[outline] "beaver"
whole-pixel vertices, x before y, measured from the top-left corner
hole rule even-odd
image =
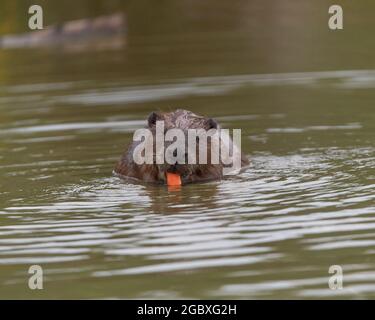
[[[221,161],[213,162],[209,152],[207,152],[207,160],[205,164],[198,163],[192,165],[187,159],[188,156],[186,152],[186,161],[177,161],[174,163],[163,163],[159,164],[156,160],[155,143],[153,143],[153,152],[152,163],[137,164],[134,158],[134,152],[141,142],[133,141],[125,151],[116,166],[114,172],[121,176],[154,183],[167,184],[167,173],[177,174],[181,179],[181,184],[186,184],[196,182],[200,182],[223,179],[223,169],[227,166]],[[156,125],[157,121],[163,121],[165,132],[170,129],[180,129],[185,133],[190,129],[203,129],[207,131],[211,129],[221,129],[216,120],[198,115],[190,111],[182,109],[177,109],[176,111],[167,113],[159,112],[152,112],[148,117],[146,129],[149,129],[153,137],[155,137]],[[240,154],[240,161],[241,167],[247,166],[250,162],[242,152]],[[211,143],[217,143],[217,140],[207,139],[206,145],[207,151],[211,150]],[[197,138],[197,144],[193,147],[197,148],[193,151],[198,158],[199,142],[199,138]],[[230,137],[228,143],[232,143]]]

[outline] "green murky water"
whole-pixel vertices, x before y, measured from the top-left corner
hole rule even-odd
[[[58,48],[0,50],[0,298],[375,298],[375,79],[373,2],[344,1],[344,30],[335,32],[328,29],[328,1],[287,1],[240,1],[230,5],[225,1],[165,1],[157,6],[146,1],[111,2],[91,1],[65,2],[56,8],[44,2],[47,23],[119,11],[128,13],[126,45],[109,48],[62,47]],[[242,128],[242,148],[252,161],[251,167],[240,175],[223,181],[185,186],[180,192],[168,192],[165,187],[129,184],[111,175],[113,168],[134,130],[143,126],[146,116],[153,110],[169,111],[181,107],[215,118],[226,128]],[[21,11],[28,1],[6,1],[0,7],[7,15],[0,16],[0,31],[9,33],[25,31]],[[35,264],[42,266],[44,273],[44,290],[28,289],[29,267]],[[344,289],[333,291],[328,286],[330,265],[340,265],[344,272]]]

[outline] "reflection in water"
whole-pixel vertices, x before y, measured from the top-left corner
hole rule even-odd
[[[26,85],[19,85],[1,88],[6,92],[24,94],[18,98],[12,97],[12,102],[23,102],[33,100],[40,100],[48,104],[63,103],[75,105],[97,106],[104,105],[127,104],[181,98],[192,96],[209,96],[225,95],[235,91],[255,86],[269,87],[280,86],[298,86],[310,88],[325,88],[330,87],[342,89],[366,89],[375,87],[375,70],[353,70],[347,71],[308,72],[249,75],[237,75],[214,77],[207,77],[180,79],[169,79],[170,83],[160,85],[124,86],[117,82],[112,84],[111,88],[104,91],[93,90],[102,81],[84,82],[80,85],[87,90],[73,90],[81,83],[57,83],[51,84],[45,83]],[[47,97],[34,94],[45,91],[57,92]],[[242,115],[236,118],[230,117],[236,120],[245,120],[250,115]],[[8,103],[10,98],[0,98],[0,103]],[[106,81],[106,85],[110,84]]]

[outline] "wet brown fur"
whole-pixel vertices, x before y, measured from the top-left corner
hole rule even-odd
[[[155,163],[155,154],[154,157],[154,164],[147,164],[139,165],[134,162],[133,157],[133,152],[135,148],[140,142],[132,142],[124,153],[120,160],[115,167],[115,172],[120,175],[126,177],[133,178],[147,182],[158,183],[165,183],[165,172],[171,172],[180,173],[183,184],[212,180],[220,180],[223,176],[223,164],[211,164],[209,151],[211,147],[210,142],[208,138],[207,147],[208,160],[207,164],[177,164],[173,165],[165,164],[160,165]],[[220,128],[215,120],[198,115],[186,110],[180,109],[169,113],[151,113],[148,118],[148,127],[153,133],[155,138],[155,121],[164,121],[165,130],[176,128],[186,131],[189,129],[203,129],[208,130],[212,128]],[[241,161],[243,166],[247,166],[249,162],[246,156],[242,154]]]

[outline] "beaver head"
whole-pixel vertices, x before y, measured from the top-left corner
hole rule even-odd
[[[166,136],[173,129],[178,129],[182,133],[184,137],[182,146],[177,144],[183,151],[180,153],[176,148],[177,139],[170,141],[164,141],[162,150],[158,150],[156,146],[156,139],[154,139],[154,147],[155,155],[154,164],[157,166],[160,180],[165,181],[166,173],[171,173],[179,175],[183,183],[220,178],[222,174],[222,167],[220,163],[211,161],[211,144],[215,142],[209,136],[204,143],[200,140],[199,136],[194,137],[195,141],[193,145],[189,143],[188,131],[192,129],[198,130],[202,129],[206,132],[212,129],[219,129],[219,125],[214,119],[201,116],[187,110],[179,109],[169,113],[162,113],[152,112],[148,118],[148,127],[155,138],[157,129],[157,122],[160,121],[163,125],[163,129]],[[204,148],[203,152],[207,155],[207,159],[200,159],[199,148]],[[161,153],[164,154],[164,161],[157,163],[156,156]],[[192,155],[196,161],[192,161]]]
[[[127,150],[114,171],[122,175],[145,181],[152,182],[167,183],[167,174],[174,174],[178,176],[183,184],[201,181],[213,180],[222,178],[224,165],[219,161],[218,148],[221,141],[210,136],[210,132],[219,132],[211,129],[220,129],[219,124],[214,119],[201,116],[187,110],[179,109],[175,111],[167,113],[159,112],[153,112],[148,116],[147,125],[147,129],[152,133],[152,153],[151,162],[147,163],[137,164],[134,160],[133,156],[135,152],[140,145],[140,141],[134,141]],[[175,139],[167,139],[168,134],[174,131],[171,129],[177,129],[182,136],[182,143],[185,144],[181,146],[181,140]],[[195,144],[191,141],[190,131],[199,132],[205,132],[206,134],[202,140],[200,134],[193,136]],[[162,123],[162,135],[163,143],[161,148],[157,141],[160,140],[160,127]],[[213,152],[214,149],[217,153],[217,158]]]

